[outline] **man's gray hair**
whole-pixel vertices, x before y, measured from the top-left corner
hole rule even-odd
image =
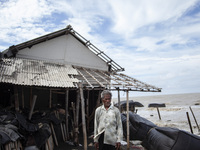
[[[110,95],[112,99],[112,94],[109,90],[105,90],[103,91],[102,91],[101,95],[101,99],[103,99],[105,95]]]

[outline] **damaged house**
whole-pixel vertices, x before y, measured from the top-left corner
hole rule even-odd
[[[20,44],[11,46],[7,49],[0,53],[0,105],[2,114],[8,113],[11,110],[15,112],[19,115],[26,111],[26,116],[25,121],[28,123],[33,123],[37,113],[41,115],[39,118],[43,118],[47,113],[54,114],[54,119],[49,119],[52,120],[58,119],[58,124],[52,121],[48,122],[51,133],[45,141],[45,145],[48,145],[50,150],[53,143],[57,146],[59,146],[59,140],[67,141],[71,141],[76,144],[79,144],[79,136],[80,132],[83,132],[84,138],[84,147],[87,143],[86,134],[93,130],[93,123],[94,111],[100,104],[100,92],[105,89],[120,91],[132,91],[155,92],[160,92],[162,88],[158,88],[121,73],[124,69],[102,51],[100,50],[78,33],[69,25],[66,28],[25,42]],[[41,129],[39,126],[41,122],[37,121],[37,128]],[[20,138],[15,146],[20,146]],[[21,143],[24,147],[26,144]]]

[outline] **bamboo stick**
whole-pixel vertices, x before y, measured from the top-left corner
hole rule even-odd
[[[63,141],[65,141],[65,139],[66,139],[64,135],[64,131],[63,127],[62,122],[60,124],[62,136],[63,137]]]
[[[51,146],[48,138],[47,141],[48,150],[51,150]]]
[[[24,108],[24,89],[22,85],[22,108]]]
[[[89,115],[89,93],[90,91],[88,89],[87,94],[86,105],[86,109],[87,123],[87,131],[89,131],[89,122],[90,124]]]
[[[80,95],[81,99],[81,103],[82,117],[82,127],[83,131],[84,145],[84,150],[87,150],[87,134],[86,130],[85,117],[85,105],[83,93],[82,84],[79,84]]]
[[[121,113],[120,99],[120,92],[118,87],[118,108]]]
[[[14,145],[15,149],[18,150],[18,145],[16,140],[14,143]]]
[[[53,125],[54,124],[50,123],[53,134],[53,136],[56,146],[58,146],[58,142],[56,136]]]
[[[49,108],[51,108],[52,104],[52,90],[50,89],[49,102]]]
[[[78,124],[79,116],[79,108],[80,104],[79,106],[80,102],[80,93],[78,89],[77,92],[76,105],[75,119],[75,142],[78,146],[79,142],[78,133],[78,126],[79,122]]]
[[[129,131],[130,133],[129,128],[129,92],[127,89],[127,96],[126,94],[127,100],[126,109],[127,107],[126,111],[127,109],[127,150],[129,150],[130,146],[130,142]]]
[[[32,91],[32,87],[30,87],[30,99],[29,103],[30,107],[31,107],[33,99],[33,98],[32,94],[33,96]]]
[[[69,91],[70,90],[66,89],[65,98],[65,110],[66,122],[65,127],[66,125],[66,140],[70,139],[69,138],[68,124],[68,115],[69,117],[68,110],[68,99]]]
[[[34,95],[32,103],[31,108],[29,115],[29,120],[31,120],[32,115],[35,105],[37,97],[37,95]]]
[[[19,104],[18,91],[17,86],[14,86],[14,90],[15,100],[15,110],[18,111],[19,111]]]

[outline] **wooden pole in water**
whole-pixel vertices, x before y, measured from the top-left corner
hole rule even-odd
[[[161,116],[159,110],[158,106],[157,108],[156,106],[158,114],[160,120],[161,120]]]
[[[193,132],[190,120],[188,112],[186,112],[187,117],[190,129],[192,134],[193,134]]]
[[[189,107],[194,119],[198,129],[199,132],[199,129],[200,131],[199,126],[197,122],[196,118],[191,107]]]
[[[127,89],[127,96],[126,94],[127,100],[126,106],[127,114],[127,150],[129,150],[130,146],[130,142],[129,133],[130,132],[129,129],[129,92]]]
[[[81,103],[82,117],[82,125],[83,131],[84,145],[84,150],[87,150],[87,136],[85,118],[85,105],[83,93],[82,84],[79,84],[80,95],[81,99]]]

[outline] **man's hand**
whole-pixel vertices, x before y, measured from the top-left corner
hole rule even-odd
[[[96,149],[97,150],[99,149],[99,143],[97,142],[95,142],[94,145]]]
[[[120,150],[121,144],[122,143],[118,142],[116,144],[116,150]]]

